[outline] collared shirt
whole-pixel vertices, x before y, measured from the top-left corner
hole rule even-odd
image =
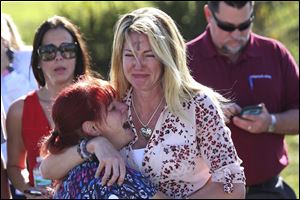
[[[189,66],[195,79],[202,84],[211,87],[222,94],[226,97],[231,99],[241,107],[258,104],[263,102],[270,113],[280,113],[290,109],[299,109],[299,70],[295,61],[289,52],[282,44],[277,41],[270,39],[251,33],[249,41],[236,63],[232,63],[225,57],[218,54],[211,37],[209,26],[203,34],[188,43]],[[279,174],[282,169],[288,164],[287,149],[286,151],[283,135],[266,133],[258,134],[252,134],[235,126],[232,123],[228,125],[231,130],[233,141],[239,155],[243,161],[243,165],[245,170],[247,185],[259,184]]]
[[[152,181],[160,191],[172,198],[183,198],[188,196],[195,192],[204,186],[207,181],[211,178],[213,182],[221,182],[224,186],[224,191],[230,193],[234,189],[232,183],[244,183],[245,179],[243,169],[240,165],[241,161],[238,157],[234,146],[230,137],[230,131],[226,126],[220,114],[221,111],[217,108],[210,98],[204,94],[198,94],[192,99],[182,103],[182,108],[187,117],[189,115],[189,120],[183,119],[171,113],[166,106],[162,112],[158,120],[146,147],[142,165],[142,173]],[[136,167],[131,158],[132,145],[136,142],[139,137],[134,126],[132,118],[131,109],[129,109],[128,116],[135,135],[134,140],[127,146],[121,150],[122,155],[126,157],[128,166],[134,168]],[[132,90],[129,90],[124,100],[130,108],[132,104]]]

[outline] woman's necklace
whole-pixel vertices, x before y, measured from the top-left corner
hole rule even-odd
[[[150,118],[146,124],[143,123],[139,117],[139,116],[136,111],[134,104],[134,101],[132,96],[132,105],[135,115],[136,115],[138,120],[142,126],[141,130],[140,128],[140,133],[147,139],[149,139],[152,134],[152,129],[148,127],[149,124],[158,110],[163,101],[164,97],[163,97]]]

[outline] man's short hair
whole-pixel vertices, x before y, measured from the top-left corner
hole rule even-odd
[[[248,3],[250,3],[251,8],[254,4],[254,1],[224,1],[224,3],[231,7],[238,8],[238,9],[242,8]],[[208,1],[208,6],[211,11],[215,13],[219,11],[219,5],[221,1]]]

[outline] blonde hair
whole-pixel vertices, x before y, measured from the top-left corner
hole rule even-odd
[[[24,45],[24,43],[22,40],[18,30],[12,19],[9,15],[2,13],[1,14],[1,37],[9,42],[9,46],[16,50],[20,50]]]
[[[120,98],[124,96],[130,85],[125,76],[123,71],[122,54],[125,41],[129,39],[129,33],[136,32],[147,35],[153,52],[163,65],[163,69],[162,86],[164,91],[164,95],[169,109],[173,114],[187,118],[182,111],[182,102],[192,99],[197,94],[195,93],[203,92],[211,97],[214,102],[219,106],[219,100],[223,99],[219,94],[214,92],[209,88],[202,85],[195,81],[191,75],[187,65],[186,50],[185,42],[174,22],[170,16],[158,9],[154,8],[142,8],[134,11],[121,17],[116,24],[115,28],[111,62],[110,80],[118,93]]]

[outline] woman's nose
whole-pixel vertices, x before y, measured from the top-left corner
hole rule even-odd
[[[143,63],[142,65],[143,62],[141,57],[136,56],[135,59],[135,67],[140,69],[141,67],[142,69]]]
[[[59,51],[57,51],[56,54],[55,59],[56,61],[64,59],[63,58],[62,53]]]

